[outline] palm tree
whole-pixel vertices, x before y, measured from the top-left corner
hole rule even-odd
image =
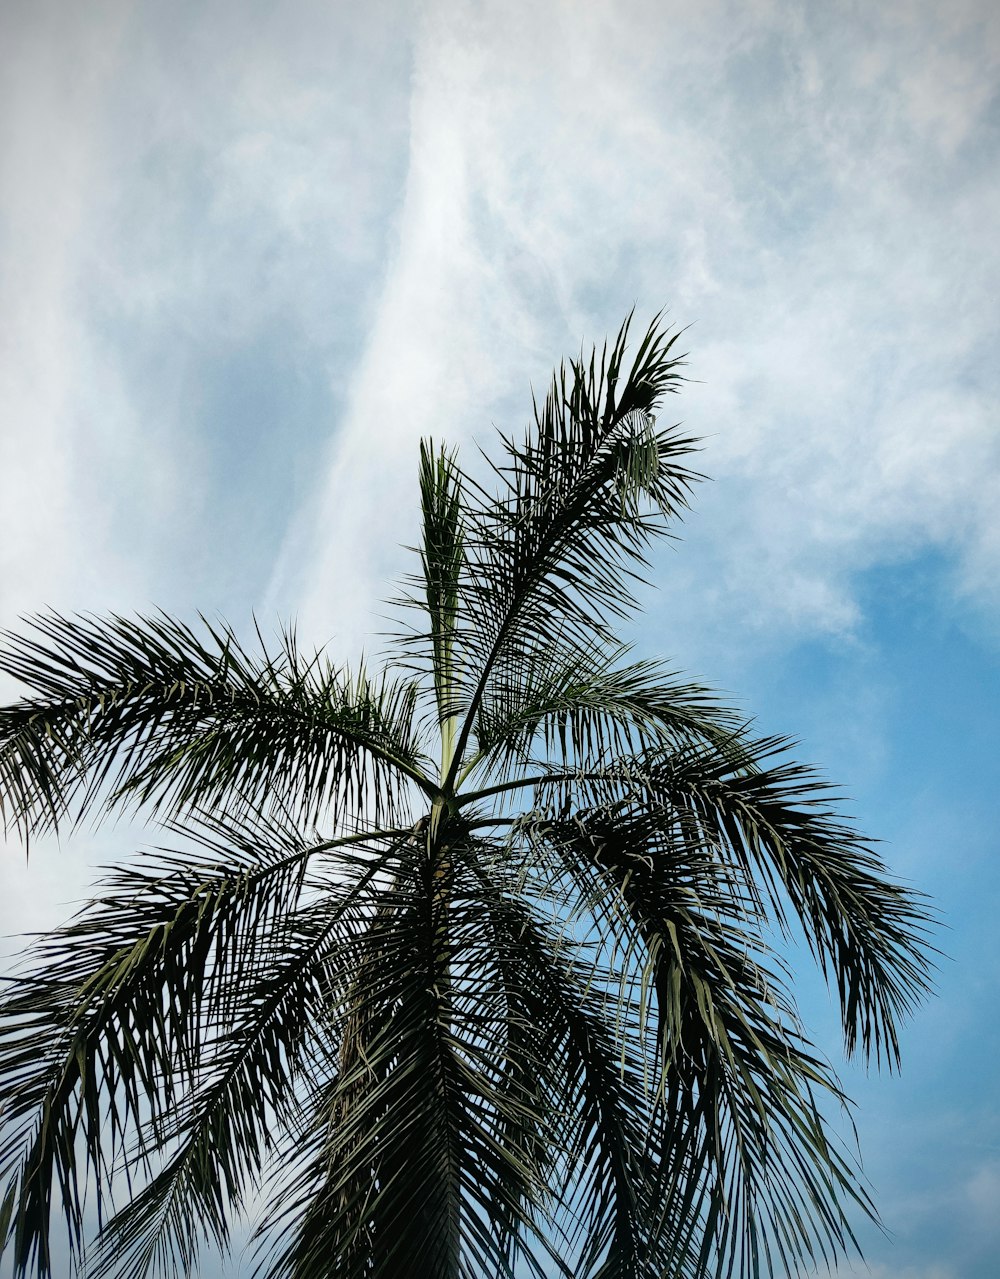
[[[613,628],[629,611],[650,543],[684,512],[695,475],[681,464],[694,442],[654,423],[657,406],[682,383],[676,337],[655,321],[626,362],[627,321],[612,346],[559,370],[524,439],[503,437],[487,478],[473,478],[450,452],[426,442],[420,448],[421,547],[385,672],[375,675],[302,655],[291,632],[261,654],[221,625],[43,615],[25,638],[8,637],[1,668],[27,685],[26,698],[0,712],[0,794],[6,823],[26,837],[130,804],[161,820],[180,842],[112,871],[73,921],[34,943],[2,1006],[2,1227],[17,1275],[50,1276],[52,1208],[66,1220],[72,1254],[93,1275],[196,1274],[204,1245],[225,1248],[239,1214],[262,1205],[261,1269],[294,1279],[556,1275],[617,1279],[759,1274],[833,1259],[854,1245],[848,1211],[875,1212],[854,1164],[829,1135],[820,1106],[843,1095],[801,1030],[781,960],[782,938],[802,936],[839,997],[847,1050],[895,1066],[898,1022],[927,985],[926,913],[843,818],[815,773],[789,760],[786,740],[759,737],[704,689],[653,662],[631,660]],[[84,1252],[92,1208],[100,1219],[96,1241]]]

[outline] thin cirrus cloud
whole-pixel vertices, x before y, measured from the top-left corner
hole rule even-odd
[[[493,421],[514,426],[557,355],[605,333],[635,301],[640,322],[661,304],[691,330],[692,383],[676,409],[707,442],[704,466],[716,482],[702,489],[684,557],[672,557],[663,575],[677,600],[694,600],[697,579],[716,584],[673,622],[703,636],[724,620],[760,629],[849,630],[858,619],[853,573],[934,546],[954,560],[953,587],[995,613],[997,462],[993,216],[1000,205],[992,97],[999,39],[991,11],[901,4],[855,20],[789,5],[569,7],[512,5],[490,10],[452,0],[426,7],[410,45],[406,22],[339,23],[305,3],[298,22],[241,23],[227,5],[174,30],[153,7],[115,5],[31,26],[10,58],[8,118],[20,122],[5,151],[5,291],[6,458],[3,616],[46,602],[228,602],[229,574],[194,539],[242,544],[255,565],[247,585],[255,598],[286,523],[292,525],[266,600],[297,609],[312,638],[371,630],[370,612],[401,565],[416,438],[487,439]],[[178,583],[177,558],[197,569]]]
[[[74,579],[87,578],[93,555],[84,553],[75,565],[66,563],[65,546],[87,544],[90,551],[102,542],[103,513],[98,502],[78,499],[74,469],[92,449],[81,420],[80,401],[94,391],[95,377],[88,339],[71,308],[78,258],[86,239],[85,206],[98,160],[99,140],[94,122],[100,103],[102,81],[114,60],[119,23],[113,10],[107,7],[99,31],[81,31],[78,46],[51,39],[45,25],[18,23],[13,9],[4,18],[7,51],[2,79],[3,146],[0,150],[0,251],[3,255],[0,276],[0,387],[4,424],[0,437],[0,509],[4,535],[0,547],[0,598],[5,621],[46,594],[61,595]]]

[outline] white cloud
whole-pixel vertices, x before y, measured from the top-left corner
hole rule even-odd
[[[308,387],[352,355],[378,285],[387,209],[395,194],[399,153],[395,139],[406,118],[407,37],[393,6],[373,5],[354,16],[303,0],[294,16],[261,13],[250,23],[242,6],[224,4],[184,15],[110,1],[73,10],[54,1],[5,8],[2,48],[3,116],[0,157],[4,194],[0,265],[0,386],[5,424],[0,443],[0,622],[43,606],[148,609],[151,602],[184,608],[247,605],[259,588],[290,511],[258,486],[249,499],[237,481],[256,466],[283,499],[312,474],[300,451],[324,432],[334,389],[322,405]],[[288,381],[284,404],[258,439],[227,413],[227,393],[240,412],[239,383],[255,341]]]
[[[998,53],[997,28],[910,5],[872,19],[767,6],[588,7],[510,5],[486,12],[455,1],[431,7],[415,50],[408,186],[395,256],[330,467],[304,615],[318,636],[376,604],[412,515],[415,438],[422,432],[488,439],[491,419],[516,424],[526,415],[527,383],[584,336],[601,338],[635,299],[644,315],[668,301],[678,321],[699,320],[690,338],[695,377],[678,409],[696,430],[712,435],[703,463],[718,480],[692,530],[691,545],[663,571],[672,594],[694,598],[692,579],[719,586],[671,610],[675,626],[717,631],[721,623],[787,634],[810,629],[850,630],[859,615],[851,578],[860,568],[935,547],[958,557],[960,586],[986,599],[999,566],[993,520],[1000,470],[991,335],[1000,265],[991,230],[1000,202],[1000,180],[973,155],[990,145],[983,90]],[[930,92],[946,69],[940,102]]]
[[[295,20],[245,24],[225,5],[167,32],[159,18],[108,5],[75,26],[26,26],[6,113],[22,123],[6,151],[7,239],[19,252],[7,258],[5,400],[18,429],[6,439],[3,616],[55,599],[57,603],[205,598],[233,573],[201,559],[190,540],[232,502],[216,474],[231,428],[200,417],[197,387],[209,362],[265,333],[302,364],[331,369],[331,406],[344,408],[326,468],[301,460],[325,432],[290,436],[285,474],[316,475],[314,517],[297,519],[270,593],[276,606],[299,608],[310,635],[367,634],[412,522],[416,438],[488,439],[492,420],[515,426],[526,416],[528,381],[542,382],[555,358],[611,328],[634,301],[643,317],[666,302],[691,331],[693,384],[674,408],[710,440],[702,462],[717,482],[702,493],[684,552],[664,565],[672,626],[680,632],[850,630],[859,618],[852,575],[871,564],[934,547],[957,557],[956,588],[994,608],[998,576],[996,378],[990,358],[999,261],[991,231],[1000,196],[984,113],[1000,46],[996,21],[972,5],[940,15],[930,5],[896,4],[862,17],[774,5],[505,6],[491,9],[448,0],[427,7],[412,51],[395,5],[356,22],[303,2]],[[409,117],[409,168],[403,202],[393,211]],[[259,506],[254,519],[276,527],[284,512]],[[358,329],[369,324],[368,343],[357,363]]]
[[[964,1198],[980,1229],[996,1230],[997,1205],[1000,1204],[1000,1160],[991,1160],[981,1164],[966,1181],[964,1187]]]
[[[297,341],[323,347],[333,325],[346,319],[332,290],[346,267],[360,266],[377,275],[385,199],[395,193],[396,134],[405,123],[406,24],[386,24],[387,5],[334,14],[328,5],[302,0],[294,12],[262,11],[249,22],[241,5],[225,4],[193,12],[178,30],[163,11],[152,11],[132,31],[115,99],[124,117],[109,123],[114,149],[104,176],[104,214],[121,236],[109,263],[116,303],[132,321],[174,322],[174,339],[237,340],[280,313],[296,330]]]

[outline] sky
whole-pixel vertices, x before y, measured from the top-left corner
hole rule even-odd
[[[941,915],[937,993],[906,1028],[900,1077],[841,1069],[886,1233],[860,1228],[871,1279],[988,1279],[1000,1249],[1000,947],[997,942],[1000,673],[1000,309],[1000,8],[984,0],[805,3],[792,0],[682,0],[313,3],[6,0],[0,8],[0,626],[42,609],[223,615],[240,631],[295,616],[302,639],[348,656],[372,650],[415,529],[416,441],[427,434],[470,450],[498,425],[519,429],[556,361],[613,332],[633,305],[640,324],[662,309],[685,333],[691,381],[665,411],[704,441],[697,465],[707,476],[678,541],[657,558],[634,643],[724,690],[768,731],[790,733],[836,783],[897,876],[930,895]],[[133,848],[136,834],[116,826],[31,853],[6,848],[0,933],[57,923],[87,891],[93,867]],[[841,1057],[829,1000],[804,962],[799,977],[806,1018],[834,1062]]]

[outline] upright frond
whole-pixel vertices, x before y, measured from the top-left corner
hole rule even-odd
[[[435,453],[431,441],[421,441],[420,488],[423,538],[421,553],[425,605],[430,625],[432,675],[442,739],[442,772],[447,773],[454,745],[455,719],[460,703],[460,654],[456,652],[458,641],[459,589],[465,556],[460,474],[453,456],[441,449]]]
[[[654,414],[664,394],[678,388],[683,360],[672,353],[678,334],[669,335],[653,322],[626,373],[627,321],[612,348],[560,369],[523,443],[501,436],[504,462],[496,467],[499,496],[480,490],[467,506],[467,572],[463,577],[461,599],[462,634],[476,682],[464,707],[458,755],[463,753],[482,705],[513,681],[524,659],[555,641],[586,648],[596,639],[609,640],[608,617],[622,615],[633,602],[628,580],[643,563],[646,544],[684,510],[695,475],[677,461],[695,446],[689,438],[656,427]]]

